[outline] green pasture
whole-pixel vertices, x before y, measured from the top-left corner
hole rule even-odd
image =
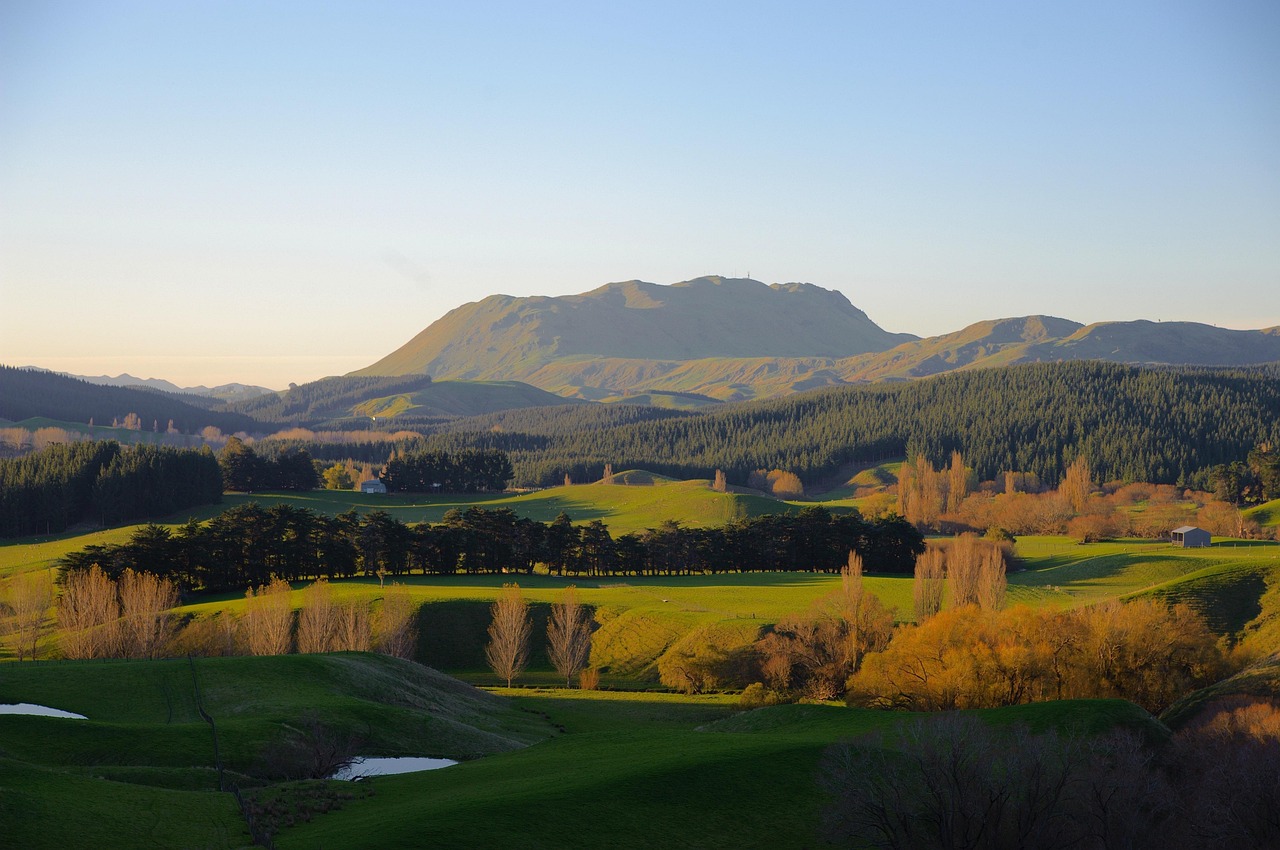
[[[1246,509],[1243,513],[1245,518],[1257,522],[1263,526],[1275,528],[1280,527],[1280,498]]]
[[[524,750],[437,771],[372,779],[375,794],[280,834],[276,846],[337,848],[447,846],[474,847],[671,847],[734,848],[748,846],[796,848],[821,846],[818,828],[823,797],[816,784],[822,752],[831,744],[866,732],[891,731],[917,715],[861,710],[835,705],[790,705],[738,713],[719,698],[542,690],[510,692],[519,705],[545,714],[568,733]],[[1038,729],[1084,727],[1101,730],[1118,724],[1162,732],[1146,713],[1121,700],[1045,704],[978,713],[994,723],[1022,722]]]

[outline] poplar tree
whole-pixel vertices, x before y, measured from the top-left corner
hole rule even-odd
[[[568,585],[553,605],[547,631],[549,657],[554,667],[566,680],[566,687],[570,686],[573,676],[585,667],[590,652],[591,632],[588,610],[578,601],[575,585]]]
[[[485,651],[487,661],[494,674],[506,681],[508,689],[528,664],[529,642],[532,627],[528,603],[523,599],[518,583],[503,584],[502,592],[491,607],[491,621],[488,631],[490,639]]]

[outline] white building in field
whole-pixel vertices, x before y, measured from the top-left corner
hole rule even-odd
[[[366,494],[385,494],[388,492],[384,483],[379,479],[371,479],[360,484],[360,492]]]

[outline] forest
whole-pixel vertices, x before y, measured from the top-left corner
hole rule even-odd
[[[113,580],[128,570],[156,574],[186,591],[226,591],[267,584],[275,577],[288,581],[368,575],[532,573],[536,564],[544,564],[552,574],[567,576],[645,576],[754,571],[839,572],[851,550],[858,553],[872,570],[910,574],[925,543],[916,528],[896,517],[865,521],[857,512],[835,515],[818,506],[793,514],[765,515],[710,529],[685,528],[673,521],[641,534],[624,534],[615,539],[599,519],[577,528],[564,513],[548,524],[520,518],[508,509],[451,511],[442,524],[407,525],[379,510],[361,515],[352,510],[332,518],[286,504],[266,508],[250,503],[229,509],[205,524],[191,520],[175,532],[153,523],[139,528],[125,545],[91,545],[62,559],[63,576],[98,566]]]
[[[217,458],[208,449],[192,450],[142,445],[124,448],[114,441],[49,445],[45,450],[21,458],[0,460],[0,538],[60,532],[76,522],[89,521],[103,525],[162,515],[194,506],[220,502],[223,489]]]

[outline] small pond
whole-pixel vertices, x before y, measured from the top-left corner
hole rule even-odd
[[[335,773],[332,778],[340,780],[358,780],[366,777],[414,772],[438,769],[457,764],[455,760],[440,758],[414,757],[363,757],[357,759],[348,767]]]
[[[0,704],[0,715],[10,714],[17,715],[31,715],[75,719],[87,719],[85,715],[29,703],[19,703],[15,704]]]

